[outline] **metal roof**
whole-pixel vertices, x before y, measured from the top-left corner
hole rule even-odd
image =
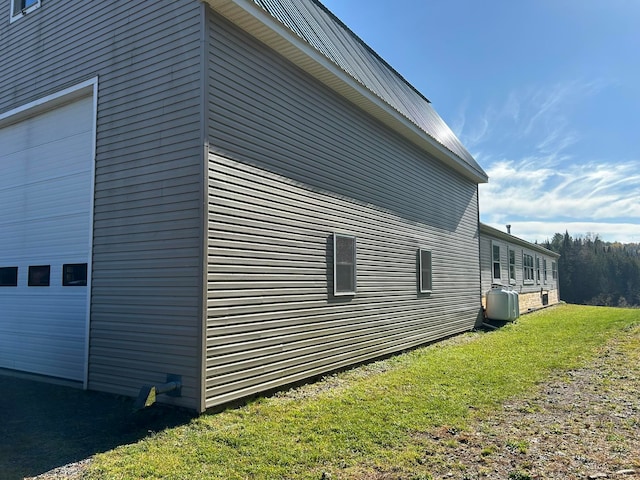
[[[431,105],[428,99],[421,94],[334,15],[317,0],[252,0],[259,6],[336,65],[359,83],[448,150],[486,181],[486,174],[456,136]]]

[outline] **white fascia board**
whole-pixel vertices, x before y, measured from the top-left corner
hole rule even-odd
[[[557,258],[559,258],[560,254],[547,249],[541,245],[535,244],[485,224],[480,223],[480,234],[486,235],[488,237],[493,237],[509,243],[518,245],[541,254]]]
[[[251,1],[241,0],[205,0],[217,12],[251,35],[270,47],[326,85],[388,126],[459,173],[477,183],[486,183],[488,178],[485,172],[472,167],[392,107],[298,36],[275,19],[267,12]]]

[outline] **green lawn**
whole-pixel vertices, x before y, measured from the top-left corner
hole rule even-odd
[[[97,456],[88,474],[90,479],[137,479],[141,478],[176,479],[266,479],[325,478],[355,478],[380,469],[387,471],[412,472],[413,478],[428,478],[428,466],[420,465],[429,432],[443,427],[461,430],[477,415],[485,415],[508,398],[529,392],[553,373],[575,368],[588,362],[609,339],[640,323],[640,310],[563,305],[521,317],[518,322],[489,333],[471,333],[331,377],[325,381],[271,397],[254,401],[244,407],[199,417],[187,425],[155,434],[144,440]]]

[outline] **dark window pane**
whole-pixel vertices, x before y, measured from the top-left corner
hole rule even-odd
[[[50,286],[50,265],[45,265],[43,266],[29,266],[28,281],[28,286]]]
[[[17,281],[18,267],[4,267],[0,269],[0,286],[17,286]]]
[[[425,250],[420,250],[420,266],[421,270],[420,275],[420,282],[421,280],[420,290],[424,292],[432,290],[432,256],[431,251]]]
[[[500,268],[500,264],[498,263],[494,263],[493,266],[493,278],[498,279],[502,278],[501,277]]]
[[[356,287],[356,274],[355,251],[356,248],[355,237],[338,235],[334,235],[334,244],[335,252],[334,263],[335,289],[334,293],[355,293]]]
[[[353,264],[354,239],[349,237],[341,237],[337,236],[336,239],[336,260],[338,264]]]
[[[339,292],[353,292],[355,285],[354,286],[353,267],[350,265],[344,265],[338,264],[336,267],[336,290]]]
[[[87,286],[87,263],[81,264],[63,264],[63,277],[62,282],[63,286]]]

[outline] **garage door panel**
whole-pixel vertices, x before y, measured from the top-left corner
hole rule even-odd
[[[87,263],[89,246],[89,237],[85,231],[90,227],[87,221],[87,211],[50,218],[33,220],[27,224],[13,223],[3,225],[0,234],[0,244],[3,250],[1,254],[3,267],[18,262],[28,265],[42,264],[33,261],[41,262],[48,259],[59,258],[65,263],[73,263],[65,261],[65,257],[75,257],[83,254],[83,263]],[[44,264],[54,263],[49,261]]]
[[[0,266],[18,266],[18,286],[0,288],[0,367],[83,381],[85,362],[85,341],[87,322],[88,286],[62,286],[63,264],[89,263],[90,254],[93,169],[93,98],[86,98],[36,115],[0,129],[0,205],[7,207],[0,209]],[[50,265],[50,285],[41,287],[28,286],[29,265]]]
[[[86,145],[91,143],[91,134],[83,133],[72,137],[43,145],[33,146],[28,149],[8,154],[3,150],[0,156],[4,178],[2,184],[4,188],[18,187],[25,184],[47,182],[54,176],[64,177],[70,174],[76,174],[80,171],[90,171],[86,161]],[[51,158],[56,158],[55,171],[52,171]]]
[[[30,118],[11,124],[3,129],[3,135],[11,137],[11,142],[2,150],[4,154],[11,154],[24,151],[38,145],[44,145],[78,135],[82,133],[92,135],[92,120],[90,115],[87,119],[87,112],[91,113],[93,101],[91,97],[87,97],[81,100],[56,108],[47,112],[43,112]],[[79,122],[78,118],[85,118],[85,122]]]
[[[89,210],[89,206],[84,202],[79,202],[78,199],[86,199],[90,194],[90,182],[91,176],[90,172],[81,172],[74,175],[53,179],[47,182],[34,183],[5,189],[0,192],[0,205],[17,204],[15,208],[2,214],[3,222],[0,226],[12,223],[24,223],[44,218],[65,215],[65,212],[76,212],[86,214]],[[15,202],[18,197],[22,197],[19,202]]]
[[[84,298],[86,294],[86,287],[63,287],[69,290],[77,290],[73,294],[59,293],[48,295],[16,295],[7,312],[9,319],[0,325],[0,331],[4,334],[25,334],[32,332],[34,336],[51,336],[69,338],[83,338],[82,322],[86,305]],[[27,309],[31,314],[29,323],[23,321],[20,315]],[[29,287],[41,289],[45,291],[45,287]]]

